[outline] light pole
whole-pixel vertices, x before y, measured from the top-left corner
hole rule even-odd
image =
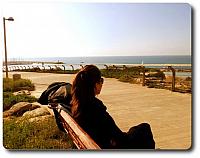
[[[4,38],[5,52],[5,59],[6,73],[6,78],[8,78],[8,71],[7,58],[7,53],[6,40],[6,29],[5,22],[6,20],[10,21],[14,21],[13,17],[11,17],[7,18],[3,17],[3,21],[4,31]]]

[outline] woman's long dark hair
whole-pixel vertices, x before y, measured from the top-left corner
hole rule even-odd
[[[101,72],[96,66],[92,65],[87,65],[81,69],[77,74],[72,84],[72,99],[71,103],[72,107],[72,114],[74,117],[78,116],[80,112],[91,100],[91,99],[95,97],[95,93],[94,88],[95,88],[95,84],[99,82],[101,78]]]

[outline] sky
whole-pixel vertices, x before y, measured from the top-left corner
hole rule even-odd
[[[95,152],[91,153],[90,152],[82,154],[75,154],[71,152],[63,152],[59,153],[59,157],[64,157],[68,156],[78,158],[81,156],[84,158],[102,158],[100,157],[108,158],[112,155],[113,157],[120,158],[124,156],[128,158],[132,158],[134,156],[143,158],[147,157],[147,153],[149,158],[179,158],[179,157],[183,158],[200,157],[200,136],[196,133],[200,133],[200,128],[199,124],[197,120],[200,120],[200,106],[195,106],[199,104],[199,98],[194,96],[199,96],[200,88],[200,82],[193,82],[194,86],[194,93],[192,99],[194,109],[193,112],[193,124],[195,128],[193,128],[193,141],[191,149],[187,152],[158,152],[154,153],[154,152],[150,153],[142,152],[106,152],[108,153],[103,152],[96,154]],[[23,41],[28,47],[28,41],[31,41],[30,37],[26,40],[19,42],[21,40],[15,41],[15,38],[20,38],[24,36],[23,31],[28,28],[19,29],[23,26],[18,25],[18,31],[13,31],[16,27],[16,22],[21,20],[15,15],[10,13],[18,12],[18,15],[21,11],[20,10],[16,11],[15,7],[9,14],[7,10],[5,13],[5,4],[4,7],[4,15],[1,8],[1,0],[0,1],[0,17],[5,16],[15,16],[15,21],[13,22],[6,23],[9,29],[7,34],[10,34],[9,40],[13,40],[12,47],[11,46],[11,41],[9,41],[8,46],[9,56],[12,55],[12,56],[19,55],[38,56],[43,56],[47,55],[46,50],[43,54],[41,53],[38,55],[38,49],[35,44],[34,47],[29,44],[30,50],[26,47],[28,53],[22,53],[23,43],[21,44],[20,49],[16,49],[14,44],[19,45]],[[197,43],[199,36],[200,31],[198,31],[200,24],[200,8],[199,1],[195,0],[186,0],[184,2],[191,3],[193,10],[193,42],[193,68],[194,72],[193,74],[194,80],[198,81],[200,78],[200,69],[199,60],[200,60],[199,45]],[[9,152],[0,145],[0,153],[3,157],[18,158],[28,158],[26,157],[33,158],[43,156],[48,156],[49,158],[53,158],[58,155],[58,152],[44,152],[46,153],[40,152]],[[190,24],[190,16],[191,14],[190,9],[191,9],[188,5],[185,10],[188,12],[186,20],[187,27],[184,25],[178,25],[182,27],[187,28],[187,40],[190,41],[183,45],[188,47],[186,48],[189,49],[188,53],[181,53],[184,54],[192,54],[190,49],[191,45]],[[3,55],[4,52],[3,47],[3,35],[2,31],[3,31],[1,20],[0,21],[0,49]],[[25,26],[29,25],[29,30],[33,24],[25,22],[21,19]],[[182,31],[180,29],[176,30],[170,35],[174,37],[176,32]],[[0,131],[0,139],[3,143],[2,136],[2,130]],[[162,3],[164,0],[154,0],[154,2],[158,2]],[[175,2],[174,0],[168,0],[164,2]],[[149,0],[143,0],[140,2],[149,2]],[[184,0],[176,0],[176,2],[182,2]],[[1,129],[2,129],[2,121],[0,121],[0,125]],[[65,57],[70,54],[64,53]],[[22,34],[19,37],[15,34]],[[0,96],[0,102],[2,99],[1,94]],[[34,42],[39,41],[41,37]],[[56,52],[57,54],[60,55],[57,50]],[[2,83],[0,83],[0,87],[2,87]],[[137,53],[132,53],[133,56]],[[173,41],[170,45],[174,44]],[[29,13],[27,11],[25,15]],[[148,20],[148,14],[146,18]],[[49,47],[43,47],[47,49]],[[173,20],[177,22],[178,20]],[[2,74],[0,72],[0,77]],[[186,32],[183,33],[186,35]],[[43,44],[46,46],[46,43]],[[182,17],[180,17],[179,21]],[[32,32],[36,32],[35,30]],[[13,32],[15,33],[13,36]],[[120,55],[124,55],[124,53]]]
[[[186,3],[100,3],[75,3],[50,1],[46,2],[23,1],[16,3],[12,2],[4,3],[0,13],[7,18],[11,16],[14,18],[14,21],[6,21],[7,52],[9,58],[67,57],[86,56],[121,56],[166,55],[191,55],[191,6]],[[1,25],[1,37],[3,42],[3,28]],[[1,50],[4,55],[4,48]]]

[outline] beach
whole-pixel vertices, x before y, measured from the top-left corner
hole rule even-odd
[[[156,148],[163,149],[171,149],[180,150],[189,149],[192,144],[192,98],[191,94],[185,93],[172,92],[168,90],[162,89],[157,89],[144,87],[139,84],[132,84],[128,83],[120,82],[116,79],[110,78],[105,78],[105,82],[102,89],[101,94],[97,97],[102,100],[105,105],[107,106],[107,110],[114,119],[117,125],[124,131],[128,131],[131,127],[143,122],[148,122],[151,126],[152,130],[156,144]],[[12,75],[17,73],[22,75],[20,76],[25,79],[29,79],[35,84],[36,90],[30,93],[35,96],[39,97],[43,91],[47,88],[47,86],[53,82],[60,81],[68,82],[72,83],[74,75],[68,74],[39,73],[30,72],[9,72],[9,76],[12,77]]]

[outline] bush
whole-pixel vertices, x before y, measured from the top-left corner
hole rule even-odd
[[[38,99],[33,96],[29,96],[25,94],[16,95],[16,97],[13,93],[9,92],[3,92],[3,111],[10,109],[13,105],[19,102],[30,102],[30,103],[38,101],[36,100]]]
[[[131,78],[134,77],[138,77],[140,74],[140,68],[136,67],[132,67],[130,68],[125,69],[127,70],[117,69],[112,69],[108,70],[104,69],[101,70],[102,76],[109,78],[117,78],[115,79],[126,78],[127,76],[131,76]]]
[[[3,111],[10,109],[11,106],[19,102],[34,102],[38,100],[35,97],[26,95],[26,94],[17,95],[13,95],[13,92],[21,90],[34,90],[35,88],[34,84],[29,80],[27,79],[23,79],[15,80],[8,78],[4,78],[3,81]]]
[[[156,84],[154,83],[149,83],[148,86],[148,88],[155,88],[156,86]]]
[[[152,74],[150,74],[146,77],[156,77],[162,79],[160,80],[164,80],[166,78],[164,73],[161,71],[157,72]]]
[[[22,119],[16,118],[9,120],[4,119],[3,124],[3,144],[6,149],[67,149],[72,147],[72,142],[66,133],[62,132],[58,129],[54,119],[55,118],[51,117],[46,119],[39,123],[35,122],[30,123],[26,118]]]
[[[111,70],[101,70],[102,76],[106,77],[107,78],[114,78],[119,79],[122,75],[123,74],[122,70],[117,70],[113,69]]]
[[[3,81],[3,92],[15,92],[21,90],[27,90],[31,91],[35,90],[35,87],[33,83],[28,79],[20,79],[15,81],[12,79],[8,78],[4,78]]]
[[[133,75],[122,75],[119,79],[119,81],[123,82],[136,83],[135,79],[137,78]]]
[[[13,92],[13,85],[14,83],[12,79],[8,78],[3,78],[3,92]]]
[[[28,79],[21,79],[14,81],[13,87],[13,91],[26,90],[32,91],[36,89],[35,88],[34,84],[32,84],[32,82]]]
[[[191,77],[187,77],[186,76],[185,81],[192,81],[192,78]]]

